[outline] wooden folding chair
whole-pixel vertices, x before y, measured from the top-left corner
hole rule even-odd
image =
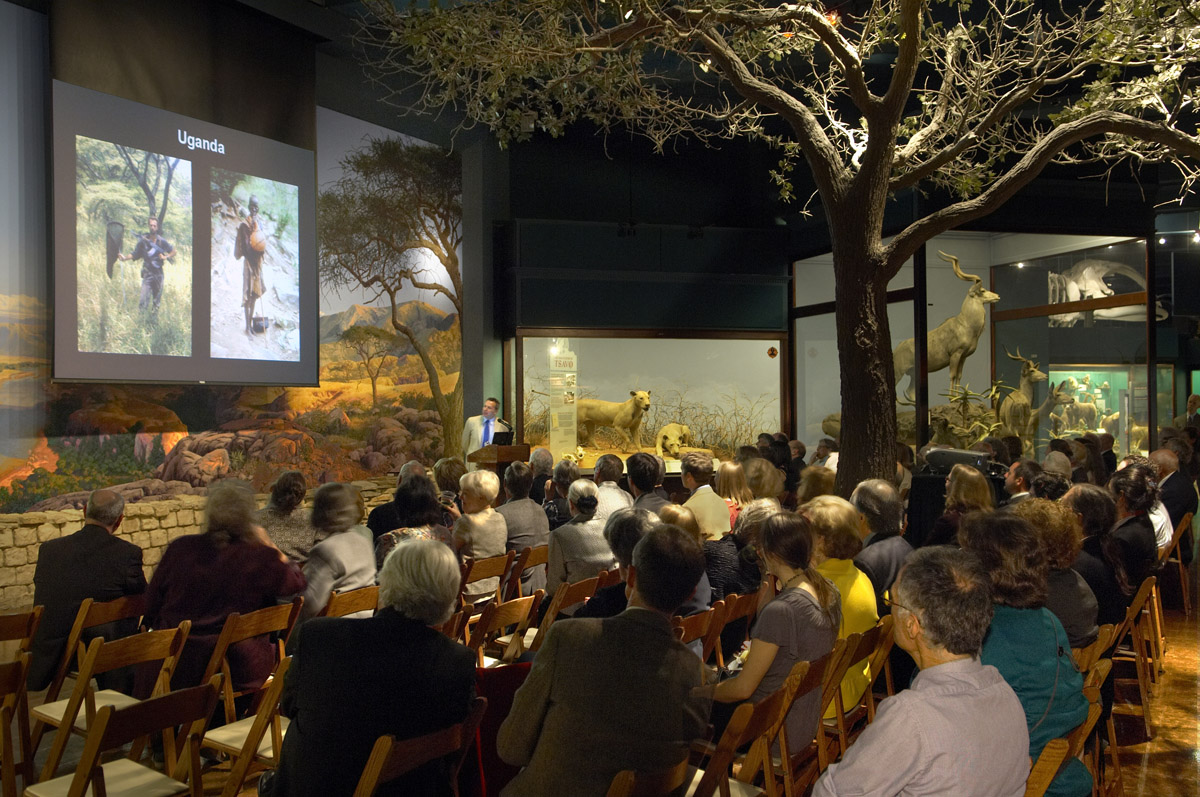
[[[758,605],[759,596],[756,592],[743,595],[733,593],[726,595],[724,600],[725,610],[722,622],[722,631],[736,620],[746,619],[746,640],[749,636],[749,630]],[[716,649],[717,653],[717,663],[719,667],[724,667],[725,663],[722,647],[718,645]]]
[[[19,658],[21,654],[30,652],[33,638],[39,626],[43,611],[43,606],[35,606],[31,611],[0,615],[0,641],[8,642],[16,641],[18,645],[14,658]],[[33,770],[33,752],[28,700],[23,682],[20,699],[16,701],[15,714],[17,720],[21,759],[19,772],[26,783],[32,782]]]
[[[286,674],[292,661],[291,657],[284,657],[276,667],[256,714],[205,732],[200,747],[212,749],[230,756],[231,770],[222,792],[222,797],[237,797],[253,765],[259,765],[269,768],[278,768],[282,742],[290,721],[278,713]]]
[[[723,620],[725,605],[723,601],[718,601],[707,610],[685,617],[673,617],[672,623],[677,639],[686,645],[698,640],[703,640],[700,660],[707,662],[720,638],[720,630],[723,626]]]
[[[376,610],[378,599],[378,586],[373,585],[343,592],[336,590],[332,591],[326,605],[316,616],[325,617],[342,617],[360,612]]]
[[[465,633],[472,610],[470,607],[465,607],[454,613],[445,623],[438,626],[438,630],[450,639],[461,642],[465,642]]]
[[[626,770],[618,773],[614,778],[605,797],[666,797],[676,792],[687,781],[689,770],[689,759],[685,756],[673,768],[657,772],[641,772]]]
[[[510,576],[504,599],[511,600],[524,594],[521,578],[530,568],[547,565],[548,561],[548,545],[542,545],[531,548],[527,546],[519,554],[511,572],[517,576]]]
[[[802,795],[809,789],[837,756],[832,754],[836,747],[833,743],[834,737],[827,734],[822,721],[818,727],[815,737],[805,748],[790,756],[790,760],[785,767],[785,775],[791,782],[790,795]],[[860,640],[862,634],[852,634],[845,639],[837,640],[829,654],[820,683],[821,693],[818,716],[824,716],[840,693],[841,682],[850,665],[850,659]]]
[[[99,707],[110,706],[121,709],[140,703],[137,699],[113,690],[95,690],[91,682],[96,675],[118,669],[156,661],[162,661],[151,697],[167,693],[170,689],[170,680],[190,629],[190,621],[184,620],[178,628],[137,634],[133,636],[107,642],[101,638],[94,639],[86,648],[80,642],[78,674],[70,698],[45,703],[32,710],[32,716],[39,725],[49,725],[57,730],[40,778],[43,782],[54,777],[71,732],[86,734],[94,722]]]
[[[1119,756],[1120,750],[1111,711],[1106,720],[1104,732],[1107,738],[1108,766],[1104,765],[1100,735],[1096,735],[1091,755],[1089,768],[1093,774],[1095,787],[1094,792],[1104,795],[1114,794],[1120,797],[1123,793],[1123,781]],[[1100,688],[1111,672],[1112,664],[1111,659],[1100,659],[1088,670],[1084,680],[1085,694],[1091,698],[1088,688],[1093,687]]]
[[[1062,764],[1066,760],[1069,745],[1066,739],[1059,738],[1052,740],[1045,745],[1037,761],[1032,767],[1026,782],[1025,797],[1043,797],[1050,784],[1053,780]]]
[[[1142,716],[1147,738],[1153,738],[1153,730],[1151,722],[1151,671],[1152,665],[1149,649],[1151,644],[1150,637],[1153,632],[1146,608],[1155,584],[1155,578],[1151,575],[1142,584],[1128,608],[1123,628],[1129,635],[1131,651],[1127,652],[1119,650],[1115,651],[1113,657],[1114,666],[1118,661],[1133,662],[1141,702],[1135,705],[1126,701],[1115,701],[1111,711],[1117,714]],[[1132,679],[1116,679],[1117,687]]]
[[[435,759],[450,758],[449,785],[454,795],[458,795],[458,774],[476,737],[476,732],[487,705],[487,698],[475,697],[464,722],[427,735],[404,740],[396,740],[394,736],[386,735],[377,739],[352,797],[372,797],[377,788]]]
[[[230,724],[237,720],[235,702],[236,698],[256,692],[261,694],[262,688],[256,690],[238,691],[234,689],[227,657],[230,647],[240,642],[269,634],[278,634],[278,653],[277,660],[282,659],[287,641],[301,613],[304,598],[297,596],[289,603],[257,610],[243,615],[235,612],[229,615],[215,644],[201,680],[206,682],[217,674],[223,675],[222,688],[226,723]]]
[[[19,651],[15,660],[0,664],[0,786],[4,797],[13,797],[17,796],[16,777],[19,773],[26,787],[32,783],[33,764],[29,749],[29,730],[27,714],[25,721],[17,723],[18,743],[14,743],[12,733],[14,717],[19,717],[21,704],[26,702],[26,690],[25,685],[31,654],[27,651]]]
[[[602,570],[597,576],[598,581],[597,590],[612,586],[621,582],[621,577],[619,567],[612,570]]]
[[[110,705],[100,708],[86,741],[83,753],[74,774],[28,786],[25,791],[26,797],[82,797],[86,794],[135,797],[184,794],[201,797],[203,790],[199,761],[199,741],[216,705],[219,688],[214,679],[207,684],[166,694],[119,709]],[[160,730],[163,734],[170,777],[137,763],[143,748],[140,740]],[[186,726],[187,752],[176,763],[174,752],[174,730],[175,726]],[[132,742],[130,756],[101,764],[101,754]]]
[[[895,694],[891,675],[890,654],[894,646],[893,628],[895,619],[891,614],[881,617],[878,624],[879,632],[876,647],[869,659],[869,680],[860,707],[865,706],[867,720],[866,725],[874,721],[876,709],[876,696],[875,687],[881,674],[885,676],[886,693],[889,697]],[[856,717],[850,722],[857,722]],[[852,732],[852,737],[857,735]],[[861,733],[861,728],[857,731]]]
[[[536,652],[544,642],[546,635],[562,609],[582,602],[595,594],[599,584],[599,577],[594,577],[570,584],[562,584],[558,587],[547,608],[540,624],[531,641],[526,640],[526,649]]]
[[[463,590],[461,598],[465,606],[467,599],[465,592],[467,585],[489,578],[499,578],[493,599],[498,602],[503,600],[505,581],[508,574],[512,567],[516,554],[513,550],[504,554],[488,558],[474,560],[462,585]],[[473,603],[480,603],[484,598],[478,595]]]
[[[64,654],[44,695],[43,703],[51,703],[58,700],[64,683],[77,661],[78,646],[86,631],[95,627],[123,620],[140,619],[145,613],[145,594],[127,596],[106,602],[96,602],[89,598],[82,601],[64,645]],[[32,730],[31,745],[34,752],[38,749],[45,729],[45,723],[35,723]]]
[[[874,678],[870,678],[859,704],[851,707],[849,712],[844,704],[840,687],[834,696],[834,716],[832,720],[824,720],[821,725],[823,732],[837,737],[840,754],[844,755],[851,741],[849,732],[855,722],[867,714],[865,701],[872,703],[870,715],[873,720],[873,696],[867,697],[871,692]],[[847,637],[847,651],[846,672],[863,668],[868,662],[872,660],[881,644],[883,623],[881,622],[867,631]]]
[[[752,748],[741,763],[743,780],[750,780],[761,770],[764,780],[769,776],[780,779],[783,792],[790,796],[795,792],[798,771],[813,770],[807,777],[811,780],[815,780],[820,771],[818,764],[820,758],[815,741],[793,755],[780,755],[780,771],[775,773],[773,759],[769,762],[763,756],[777,746],[780,751],[790,748],[786,732],[786,719],[796,700],[816,689],[821,688],[826,678],[826,670],[838,656],[844,655],[844,649],[838,650],[836,646],[832,652],[812,662],[800,662],[793,666],[782,688],[784,698],[777,715],[765,734],[767,745],[761,748]]]
[[[544,593],[538,589],[533,595],[501,603],[490,602],[484,609],[470,636],[468,647],[477,651],[479,666],[492,666],[511,663],[524,652],[525,633],[535,618]],[[498,660],[485,656],[485,650],[495,637],[510,626],[515,626],[515,630],[507,635],[507,640],[502,646]]]
[[[1112,646],[1119,626],[1111,624],[1106,624],[1099,627],[1097,638],[1090,644],[1084,647],[1072,649],[1072,655],[1077,668],[1082,672],[1090,670],[1106,651]]]
[[[1189,513],[1182,518],[1173,536],[1172,543],[1167,549],[1166,554],[1163,559],[1164,566],[1168,568],[1174,565],[1177,570],[1181,595],[1185,616],[1190,616],[1190,587],[1187,569],[1182,560],[1180,549],[1182,538],[1187,530],[1191,528],[1193,520],[1193,514]]]
[[[777,781],[770,752],[769,732],[780,714],[785,713],[786,691],[784,687],[754,704],[742,703],[735,711],[715,747],[707,744],[698,746],[698,751],[709,756],[703,767],[694,771],[688,793],[692,797],[711,797],[719,790],[722,795],[758,795],[765,794],[769,797],[778,797]],[[759,772],[744,765],[737,770],[732,780],[730,776],[738,751],[747,745],[751,746],[746,758],[761,762],[765,769],[763,781],[764,789],[760,790],[750,785]],[[800,662],[797,667],[807,664]]]

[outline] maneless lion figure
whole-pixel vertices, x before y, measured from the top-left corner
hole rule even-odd
[[[626,436],[622,446],[622,451],[627,451],[630,444],[636,451],[641,445],[641,426],[645,412],[650,408],[650,391],[630,391],[630,398],[623,402],[612,402],[595,399],[582,399],[577,402],[577,422],[581,444],[594,447],[594,433],[597,426],[609,426]]]
[[[674,459],[679,459],[681,445],[691,445],[691,433],[688,426],[677,423],[671,423],[661,427],[656,436],[656,452],[659,457],[669,456]]]

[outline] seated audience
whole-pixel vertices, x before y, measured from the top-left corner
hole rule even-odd
[[[572,519],[550,533],[546,582],[546,597],[551,598],[562,583],[574,583],[598,575],[600,571],[612,569],[616,560],[603,534],[605,522],[596,517],[597,487],[592,481],[580,478],[571,484],[566,496]]]
[[[634,549],[638,541],[652,528],[659,525],[659,519],[647,511],[635,507],[614,512],[605,523],[603,534],[615,558],[621,581],[600,589],[572,615],[576,618],[599,618],[616,616],[627,608],[626,583]]]
[[[48,687],[65,653],[66,642],[83,599],[90,598],[97,602],[111,601],[127,595],[142,594],[146,589],[146,581],[142,567],[143,555],[141,547],[114,535],[124,519],[125,498],[113,490],[102,489],[91,492],[85,507],[83,528],[69,535],[41,543],[34,574],[34,605],[44,607],[42,618],[33,640],[27,682],[30,691],[40,691]],[[109,640],[131,635],[138,631],[135,619],[88,629],[83,640],[85,644],[98,637]],[[114,674],[112,678],[103,678],[102,687],[128,691],[130,685],[124,675],[118,677]]]
[[[993,453],[991,459],[995,462],[1008,468],[1014,460],[1010,454],[1007,444],[1000,438],[993,435],[984,437],[983,442],[987,444]]]
[[[499,479],[493,471],[476,470],[462,476],[459,484],[463,510],[462,516],[456,521],[452,531],[455,546],[460,557],[469,556],[476,560],[505,555],[508,536],[505,518],[491,507],[499,493]],[[475,602],[492,596],[497,590],[499,580],[496,576],[478,580],[466,585],[463,596],[466,601]]]
[[[746,445],[738,447],[732,460],[744,466],[748,461],[753,459],[762,458],[759,450],[756,446]]]
[[[1085,480],[1089,483],[1100,485],[1106,484],[1110,474],[1102,458],[1098,436],[1091,432],[1085,432],[1082,436],[1075,438],[1072,444],[1072,449],[1074,453],[1076,443],[1083,448],[1083,455],[1081,461]]]
[[[669,505],[670,501],[656,492],[655,487],[662,482],[659,477],[659,464],[653,455],[641,451],[630,456],[626,462],[630,490],[634,497],[633,507],[656,514],[664,506]]]
[[[275,545],[291,559],[299,564],[303,564],[315,542],[315,534],[306,514],[295,511],[304,499],[307,491],[306,480],[301,472],[293,470],[282,473],[271,486],[270,498],[267,506],[257,512],[256,520],[265,530]]]
[[[1030,487],[1030,494],[1035,498],[1057,501],[1070,489],[1071,485],[1069,478],[1045,469],[1035,477]]]
[[[982,648],[981,663],[995,666],[1015,692],[1024,709],[1029,733],[1029,757],[1036,761],[1047,741],[1065,736],[1086,719],[1089,704],[1082,692],[1082,676],[1075,667],[1067,637],[1057,617],[1044,606],[1047,590],[1048,564],[1036,534],[1029,524],[1012,512],[978,513],[964,517],[958,534],[961,547],[978,555],[992,582],[994,616]],[[1082,761],[1070,757],[1045,794],[1060,797],[1082,797],[1091,793],[1092,779]]]
[[[548,520],[540,505],[532,500],[529,496],[533,480],[533,472],[529,465],[522,462],[513,462],[505,471],[504,482],[508,500],[496,510],[506,521],[508,535],[506,549],[514,551],[519,555],[523,549],[549,545],[549,525]],[[538,565],[527,569],[520,575],[523,595],[529,595],[545,586],[545,565]]]
[[[1097,599],[1084,578],[1071,568],[1082,548],[1081,522],[1069,507],[1044,499],[1034,498],[1020,503],[1008,510],[1027,521],[1038,536],[1049,566],[1045,605],[1061,622],[1073,648],[1085,647],[1095,640],[1098,634],[1097,618],[1098,606]]]
[[[784,483],[781,473],[766,460],[759,457],[741,463],[748,488],[755,499],[768,499],[779,500],[783,493]]]
[[[970,512],[991,510],[995,504],[991,485],[986,476],[974,467],[962,464],[955,464],[946,479],[945,511],[934,523],[932,530],[922,545],[957,545],[957,534],[961,518]]]
[[[662,522],[682,529],[695,538],[698,544],[704,545],[706,540],[701,531],[697,520],[693,512],[685,506],[670,504],[659,510],[659,517]],[[693,595],[680,607],[678,615],[687,616],[707,610],[712,602],[712,593],[706,572],[702,573]],[[700,653],[700,646],[697,646],[697,653]]]
[[[1154,470],[1147,464],[1134,463],[1120,469],[1110,479],[1108,487],[1114,498],[1116,506],[1116,524],[1112,530],[1129,582],[1135,593],[1146,578],[1156,573],[1158,566],[1158,550],[1160,543],[1150,516],[1151,510],[1158,501],[1158,490]]]
[[[467,471],[466,465],[460,457],[449,457],[438,460],[434,466],[434,481],[440,493],[439,501],[443,509],[442,525],[451,529],[463,510],[459,496],[459,485],[462,477]]]
[[[1096,598],[1098,609],[1097,624],[1120,624],[1124,620],[1128,606],[1134,594],[1125,572],[1119,544],[1111,533],[1116,521],[1116,506],[1111,494],[1104,488],[1093,485],[1074,485],[1063,498],[1062,503],[1080,518],[1083,537],[1081,547],[1072,567],[1086,582]]]
[[[1013,504],[1031,497],[1029,492],[1034,479],[1042,469],[1035,461],[1022,459],[1013,462],[1009,469],[1005,479],[1004,488],[1008,497],[1004,505]]]
[[[569,489],[574,482],[580,478],[579,468],[573,461],[563,459],[555,466],[551,481],[548,486],[546,498],[543,504],[543,509],[546,513],[551,531],[571,520],[574,514],[570,511],[567,497]]]
[[[835,587],[817,571],[813,559],[814,537],[809,520],[804,515],[780,512],[768,518],[760,528],[758,544],[767,571],[774,579],[779,592],[758,611],[751,635],[751,642],[740,671],[732,678],[704,687],[697,692],[714,699],[712,722],[719,736],[739,702],[757,702],[781,688],[792,668],[798,661],[815,661],[832,650],[841,620],[840,598]],[[795,700],[786,718],[786,733],[790,754],[804,749],[815,737],[819,723],[820,690],[813,691]]]
[[[379,573],[379,613],[367,619],[317,618],[297,629],[288,645],[292,663],[286,678],[280,711],[292,720],[283,744],[277,775],[258,792],[273,797],[320,797],[351,794],[378,737],[387,734],[403,739],[425,735],[464,720],[475,691],[475,655],[434,628],[449,618],[457,606],[460,574],[457,560],[449,547],[429,540],[411,539],[398,545]],[[439,758],[379,788],[376,795],[437,795],[449,793],[447,761]]]
[[[705,542],[706,574],[710,585],[712,602],[725,599],[732,594],[742,595],[753,594],[759,590],[762,579],[758,555],[758,541],[759,531],[768,518],[783,511],[775,499],[755,499],[742,510],[732,531],[719,539]],[[747,637],[747,618],[741,618],[725,625],[721,635],[722,651],[727,662],[739,652]]]
[[[708,703],[692,694],[704,681],[707,672],[696,656],[674,638],[669,618],[692,590],[705,565],[699,546],[685,532],[661,525],[647,533],[635,546],[628,574],[629,608],[615,617],[554,623],[533,664],[528,677],[516,694],[511,711],[498,732],[497,749],[502,760],[524,768],[500,794],[515,797],[604,794],[615,775],[622,770],[658,771],[673,765],[685,755],[691,740],[703,734],[707,724]]]
[[[614,511],[633,506],[633,497],[620,487],[619,483],[624,469],[624,464],[620,458],[612,454],[604,454],[597,459],[594,468],[594,480],[598,488],[596,518],[603,521]]]
[[[376,568],[380,571],[387,556],[403,539],[431,539],[455,547],[450,530],[444,525],[443,506],[439,501],[439,495],[434,483],[426,478],[414,478],[402,482],[396,491],[396,504],[398,511],[395,520],[399,525],[378,538],[375,545]]]
[[[838,450],[838,446],[836,442],[833,438],[826,437],[819,439],[817,447],[810,461],[810,466],[819,466],[826,467],[835,472],[837,471]]]
[[[810,465],[802,472],[796,500],[798,505],[802,505],[820,496],[833,494],[836,474],[832,469],[819,465]]]
[[[867,576],[871,583],[876,596],[876,606],[879,617],[889,611],[885,598],[913,547],[904,539],[904,510],[900,495],[890,483],[881,479],[871,479],[860,483],[851,494],[850,502],[859,514],[859,533],[862,538],[863,549],[854,558],[854,565]]]
[[[729,509],[729,521],[732,528],[742,507],[752,501],[754,497],[747,484],[743,466],[735,462],[723,462],[718,466],[713,489],[724,501]]]
[[[838,763],[832,763],[814,787],[814,797],[841,795],[955,795],[1018,797],[1024,794],[1029,767],[1029,740],[1024,711],[1014,691],[994,666],[980,664],[980,651],[992,617],[991,585],[976,556],[944,545],[914,551],[895,586],[894,643],[911,655],[920,670],[909,688],[881,702],[876,717]]]
[[[1048,472],[1060,477],[1069,482],[1071,482],[1073,470],[1070,458],[1058,451],[1049,451],[1046,455],[1042,463],[1043,472]]]
[[[683,505],[693,512],[705,539],[717,539],[731,529],[729,509],[725,502],[713,489],[711,485],[713,477],[713,457],[705,452],[690,451],[681,456],[681,475],[683,486],[692,494]]]
[[[173,689],[197,686],[228,615],[234,612],[244,614],[276,604],[279,599],[301,593],[307,584],[299,567],[275,546],[262,528],[254,522],[255,498],[248,484],[228,478],[209,487],[202,532],[177,538],[167,546],[149,584],[143,625],[151,629],[175,628],[184,620],[191,620],[192,627],[172,680]],[[240,691],[260,687],[275,664],[274,643],[265,636],[233,644],[228,654],[234,689]],[[154,683],[145,681],[145,672],[139,671],[138,694],[148,695]]]
[[[858,513],[848,501],[836,496],[821,496],[801,506],[800,510],[810,521],[815,541],[813,558],[818,572],[835,585],[840,596],[841,614],[838,638],[845,638],[852,634],[866,632],[875,626],[879,619],[874,588],[869,578],[855,566],[853,559],[863,548],[858,534],[859,524]],[[848,671],[841,684],[843,704],[848,710],[859,702],[869,680],[869,664]],[[833,717],[832,706],[826,717]]]
[[[1180,458],[1173,450],[1164,447],[1152,452],[1149,457],[1149,464],[1156,469],[1158,480],[1159,498],[1169,517],[1172,529],[1177,528],[1186,514],[1196,514],[1198,501],[1195,485],[1180,468]]]
[[[1024,448],[1023,443],[1020,437],[1016,435],[1006,435],[1000,439],[1007,453],[1009,465],[1012,462],[1022,458]]]
[[[303,569],[307,583],[301,615],[303,619],[314,617],[325,607],[333,590],[346,591],[374,585],[377,571],[372,543],[366,536],[355,533],[352,529],[362,519],[357,490],[347,484],[329,483],[322,486],[315,492],[311,517],[312,526],[322,540],[313,547]],[[370,612],[364,612],[353,616],[370,616]]]
[[[551,477],[555,462],[551,451],[543,447],[537,447],[531,452],[529,462],[532,473],[532,481],[529,498],[540,506],[544,502],[546,495],[546,483]]]
[[[1113,449],[1115,442],[1114,436],[1108,433],[1101,433],[1099,436],[1099,447],[1101,451],[1101,457],[1107,470],[1110,474],[1115,472],[1117,468],[1117,460],[1116,455]]]
[[[399,518],[403,511],[399,504],[399,487],[407,481],[413,478],[429,478],[425,468],[418,460],[410,460],[401,466],[397,480],[397,490],[393,497],[393,500],[375,507],[368,513],[366,526],[370,529],[373,541],[377,541],[383,534],[401,526]]]

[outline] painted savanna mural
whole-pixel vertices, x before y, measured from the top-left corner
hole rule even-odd
[[[413,458],[430,464],[445,453],[457,453],[462,421],[461,364],[461,173],[459,159],[446,150],[319,108],[318,137],[320,320],[320,383],[318,387],[163,386],[50,383],[49,316],[43,285],[46,265],[40,257],[17,258],[16,276],[0,284],[0,513],[80,504],[83,492],[102,485],[124,484],[130,497],[197,492],[216,479],[238,475],[264,490],[281,470],[296,468],[315,482],[377,477]]]

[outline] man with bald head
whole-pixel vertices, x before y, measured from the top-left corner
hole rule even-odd
[[[124,498],[113,490],[101,489],[91,493],[86,506],[83,527],[73,534],[41,543],[34,577],[34,604],[44,606],[44,613],[32,646],[32,660],[28,677],[28,687],[32,692],[46,688],[63,656],[66,639],[82,601],[88,597],[100,603],[145,591],[146,581],[142,568],[142,550],[137,545],[114,536],[124,517]],[[84,642],[99,636],[109,640],[136,633],[138,621],[134,620],[91,629]],[[111,683],[104,688],[119,688],[121,684]]]
[[[1198,501],[1195,487],[1186,474],[1179,472],[1179,458],[1175,452],[1165,447],[1152,452],[1149,457],[1150,463],[1157,471],[1159,482],[1159,499],[1167,511],[1173,529],[1177,528],[1183,517],[1189,513],[1196,514]],[[1185,538],[1188,542],[1189,556],[1190,561],[1190,534],[1185,533]]]

